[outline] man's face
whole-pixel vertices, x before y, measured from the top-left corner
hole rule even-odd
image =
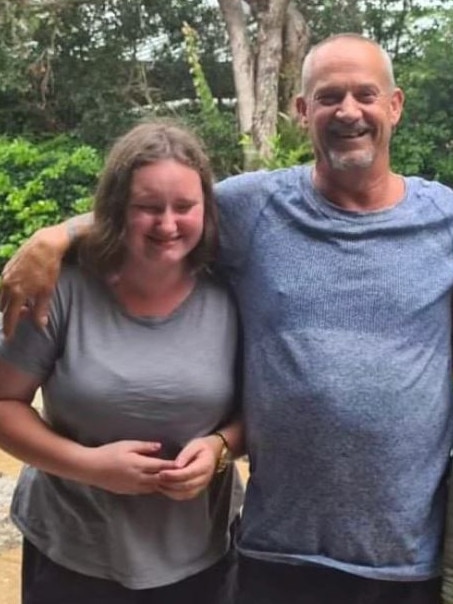
[[[302,123],[308,129],[314,148],[318,166],[330,170],[341,171],[370,168],[381,160],[384,167],[388,165],[389,144],[393,128],[400,119],[403,102],[403,93],[392,86],[383,56],[372,44],[358,40],[342,38],[326,44],[316,51],[309,66],[306,89],[303,97],[298,98],[298,108]]]

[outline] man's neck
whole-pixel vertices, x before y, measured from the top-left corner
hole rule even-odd
[[[389,169],[375,173],[371,170],[331,171],[327,172],[314,166],[313,175],[313,183],[316,190],[331,203],[343,209],[350,211],[361,211],[366,212],[379,210],[394,206],[404,197],[405,191],[404,179],[399,175],[392,173]]]

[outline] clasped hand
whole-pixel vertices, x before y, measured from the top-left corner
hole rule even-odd
[[[88,449],[89,458],[87,466],[86,481],[92,485],[117,494],[130,495],[160,493],[175,500],[187,500],[195,497],[206,488],[214,474],[217,460],[216,443],[209,436],[193,439],[183,448],[174,461],[158,458],[161,447],[159,443],[136,441],[120,441]]]

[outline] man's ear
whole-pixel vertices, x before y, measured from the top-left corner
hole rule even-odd
[[[392,126],[396,127],[399,122],[400,121],[404,105],[404,95],[403,91],[399,88],[395,88],[392,93],[391,100],[391,118]]]
[[[301,95],[296,96],[296,108],[299,122],[302,128],[306,128],[308,124],[307,117],[307,104],[305,98]]]

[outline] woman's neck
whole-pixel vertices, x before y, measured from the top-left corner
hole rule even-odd
[[[119,302],[130,314],[140,316],[153,316],[164,317],[170,314],[186,299],[193,289],[196,281],[194,273],[185,264],[177,267],[161,267],[155,270],[144,270],[136,263],[132,264],[126,261],[122,268],[115,276],[107,281]]]

